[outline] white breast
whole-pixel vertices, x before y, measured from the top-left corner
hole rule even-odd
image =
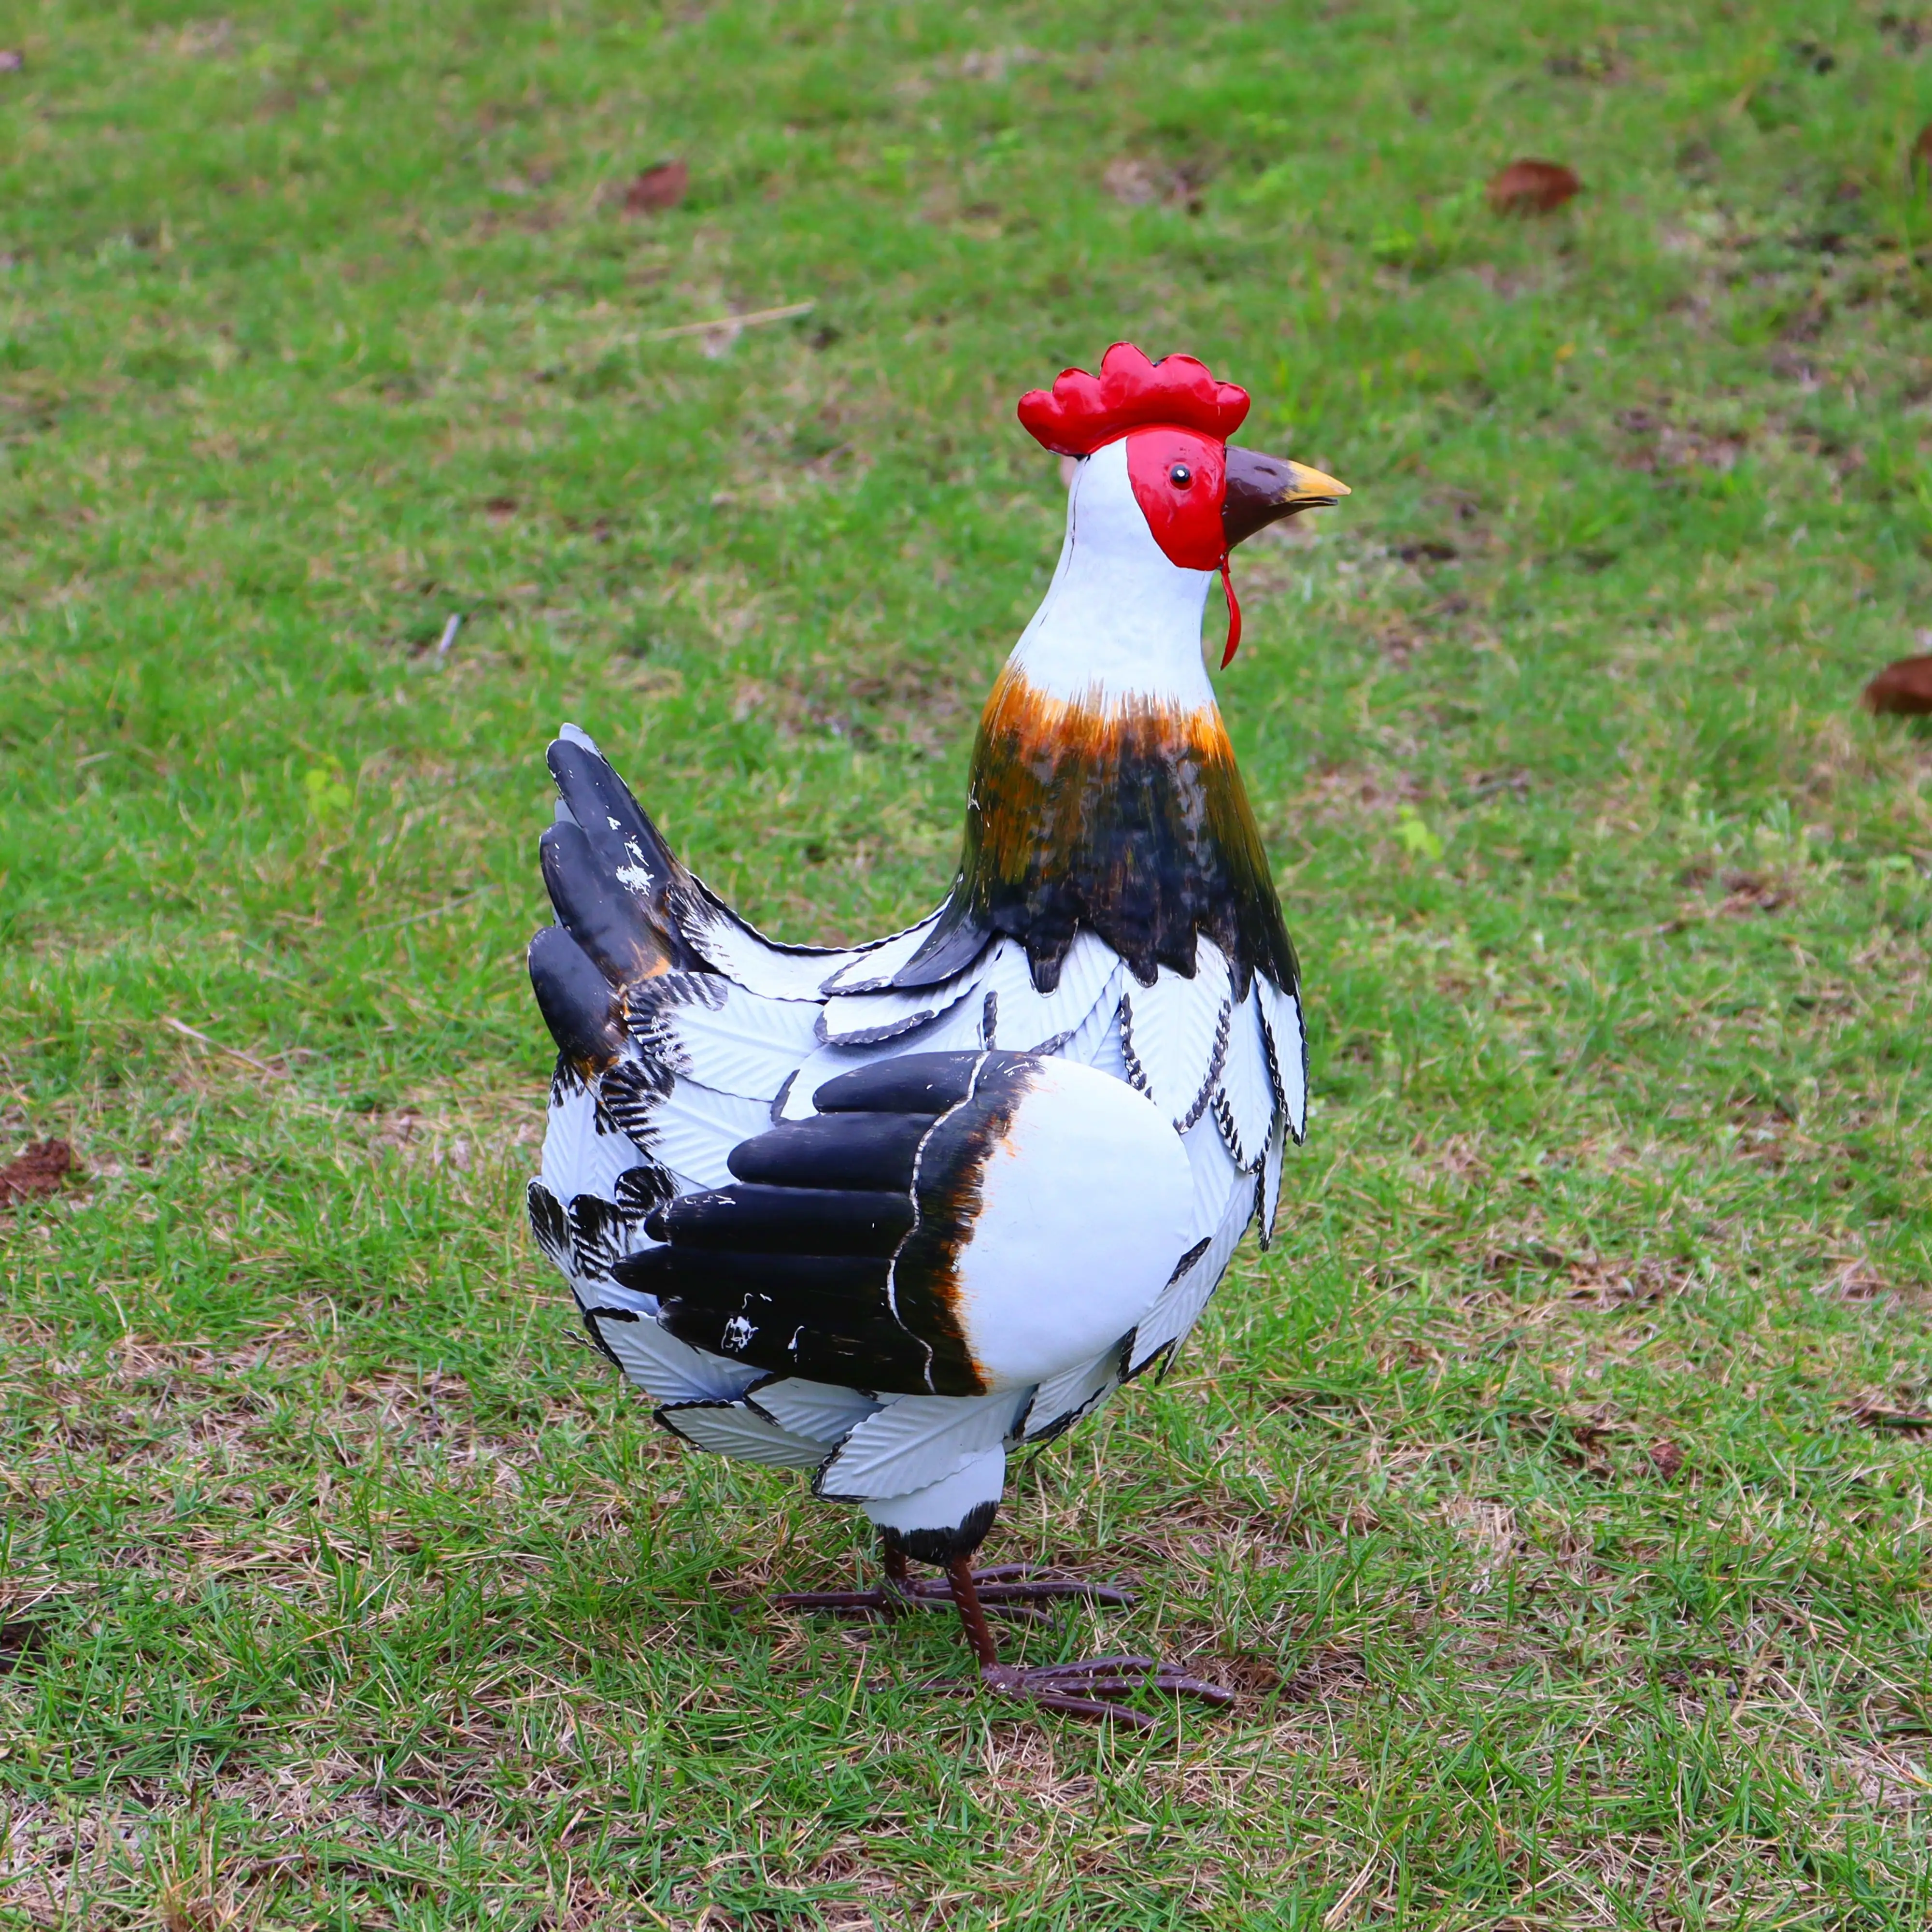
[[[958,1314],[973,1358],[993,1388],[1036,1384],[1073,1366],[1123,1337],[1154,1304],[1187,1246],[1193,1178],[1179,1135],[1150,1102],[1118,1081],[1072,1061],[1054,1060],[1042,1068],[981,1173],[980,1210],[956,1264]]]

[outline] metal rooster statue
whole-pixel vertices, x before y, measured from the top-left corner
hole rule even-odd
[[[988,1690],[1082,1715],[1151,1723],[1124,1700],[1146,1689],[1228,1702],[1230,1693],[1142,1657],[1023,1669],[1000,1663],[986,1612],[1032,1618],[1057,1595],[1120,1603],[1119,1592],[1016,1566],[973,1568],[1002,1496],[1008,1450],[1054,1437],[1173,1351],[1194,1325],[1251,1221],[1272,1233],[1286,1140],[1304,1128],[1305,1060],[1296,958],[1202,658],[1206,592],[1234,547],[1269,524],[1348,494],[1328,476],[1228,444],[1250,399],[1194,359],[1114,345],[1095,376],[1072,369],[1019,403],[1020,421],[1048,449],[1076,458],[1059,567],[987,702],[974,757],[961,866],[946,902],[915,927],[845,952],[781,945],[757,933],[681,864],[588,736],[568,724],[548,754],[560,799],[541,857],[557,922],[536,935],[529,963],[538,1002],[560,1049],[530,1219],[601,1347],[656,1403],[662,1424],[698,1449],[810,1472],[816,1495],[862,1506],[880,1531],[884,1578],[877,1590],[790,1595],[788,1606],[886,1614],[954,1604]],[[1226,663],[1240,638],[1232,585]]]

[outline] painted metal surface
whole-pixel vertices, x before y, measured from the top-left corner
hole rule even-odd
[[[1017,413],[1022,424],[1045,447],[1061,454],[1084,456],[1138,428],[1155,424],[1183,427],[1222,443],[1239,428],[1250,408],[1248,392],[1235,384],[1216,380],[1196,358],[1175,354],[1152,362],[1134,344],[1118,341],[1105,351],[1097,375],[1073,368],[1061,371],[1049,391],[1029,391],[1019,401]]]
[[[1179,1136],[1151,1103],[1123,1095],[1120,1083],[1073,1062],[1040,1061],[998,1141],[988,1148],[980,1170],[970,1233],[952,1262],[957,1309],[972,1354],[991,1388],[1029,1388],[1077,1366],[1126,1334],[1155,1302],[1186,1246],[1192,1175]]]
[[[980,1052],[897,1056],[826,1083],[814,1096],[820,1112],[743,1141],[729,1155],[731,1184],[685,1192],[651,1214],[645,1229],[657,1244],[611,1266],[616,1280],[656,1298],[662,1323],[682,1340],[740,1362],[880,1391],[957,1397],[1036,1386],[1120,1341],[1154,1304],[1186,1244],[1192,1174],[1179,1136],[1154,1106],[1108,1076],[1073,1064],[1024,1054]]]
[[[1285,1143],[1303,1132],[1306,1094],[1297,963],[1202,656],[1206,592],[1235,545],[1272,520],[1346,493],[1318,472],[1227,444],[1248,410],[1246,393],[1182,356],[1154,363],[1124,344],[1022,401],[1021,419],[1046,446],[1077,456],[1059,567],[989,700],[976,752],[962,860],[952,894],[932,918],[868,946],[834,950],[779,945],[758,934],[680,862],[588,736],[566,726],[550,755],[560,800],[542,855],[556,921],[532,946],[532,988],[560,1048],[542,1174],[530,1187],[532,1227],[577,1295],[592,1336],[694,1447],[812,1472],[820,1493],[857,1500],[907,1554],[942,1564],[970,1552],[994,1518],[1010,1443],[1046,1439],[1172,1352],[1196,1322],[1248,1226],[1272,1228]],[[1231,656],[1240,616],[1229,585]]]
[[[1228,960],[1242,989],[1257,970],[1292,988],[1299,976],[1261,836],[1218,710],[1210,702],[1190,710],[1137,694],[1098,706],[1060,698],[1034,682],[1018,654],[1000,678],[982,718],[975,752],[961,864],[950,899],[921,948],[896,976],[905,988],[935,983],[962,970],[995,934],[1024,944],[1040,991],[1052,991],[1067,950],[1083,929],[1099,935],[1144,986],[1154,983],[1162,968],[1191,976],[1200,939],[1211,939]]]

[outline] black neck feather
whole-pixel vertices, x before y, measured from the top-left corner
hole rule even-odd
[[[982,719],[974,762],[961,866],[935,930],[896,980],[902,986],[929,985],[965,968],[993,937],[1007,935],[1025,945],[1036,988],[1052,991],[1073,938],[1084,927],[1111,946],[1142,983],[1151,983],[1162,966],[1192,976],[1199,937],[1210,938],[1228,959],[1238,998],[1256,970],[1286,991],[1298,986],[1298,968],[1254,817],[1218,715],[1210,709],[1190,715],[1148,704],[1090,712],[1042,697],[1010,671],[996,688]]]

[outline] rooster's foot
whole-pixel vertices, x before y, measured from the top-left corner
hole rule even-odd
[[[948,1565],[948,1587],[961,1618],[963,1631],[980,1665],[980,1685],[986,1691],[1088,1719],[1112,1720],[1143,1730],[1156,1728],[1160,1720],[1126,1701],[1141,1693],[1154,1691],[1224,1706],[1234,1702],[1233,1691],[1188,1675],[1177,1667],[1146,1657],[1118,1655],[1054,1665],[1028,1666],[1002,1663],[988,1624],[978,1576],[964,1556],[954,1558]],[[931,1686],[956,1692],[968,1688],[956,1683]],[[1108,1595],[1118,1600],[1124,1593],[1108,1590]]]
[[[896,1588],[880,1588],[868,1590],[784,1592],[771,1599],[773,1606],[781,1610],[820,1611],[893,1617],[911,1607],[903,1592]]]
[[[1040,1624],[1052,1621],[1041,1604],[1062,1598],[1112,1606],[1131,1606],[1132,1594],[1114,1586],[1066,1576],[1022,1564],[1006,1564],[968,1571],[974,1596],[986,1612],[1011,1622]],[[869,1590],[789,1592],[772,1600],[778,1608],[895,1617],[910,1610],[953,1606],[957,1600],[953,1576],[917,1577],[912,1574],[902,1550],[889,1539],[884,1549],[887,1574],[881,1586]]]
[[[1152,1691],[1224,1707],[1235,1701],[1233,1690],[1191,1676],[1172,1664],[1141,1656],[1114,1656],[1040,1667],[992,1664],[982,1667],[980,1684],[988,1692],[1093,1720],[1111,1721],[1143,1730],[1159,1728],[1160,1719],[1133,1707],[1127,1700],[1139,1694]]]
[[[1132,1593],[1118,1586],[1035,1569],[1028,1564],[1012,1564],[979,1568],[971,1573],[979,1600],[988,1608],[1056,1598],[1073,1598],[1093,1604],[1130,1608],[1136,1600]],[[922,1580],[919,1589],[936,1601],[950,1603],[955,1600],[950,1579]]]
[[[916,1610],[952,1607],[954,1600],[947,1582],[941,1580],[908,1579],[902,1582],[889,1581],[880,1587],[868,1590],[788,1592],[771,1600],[778,1609],[895,1618]],[[1012,1622],[1046,1624],[1052,1621],[1047,1612],[1034,1606],[1024,1597],[1002,1594],[1000,1583],[990,1585],[994,1594],[985,1602],[988,1613]],[[1041,1591],[1040,1595],[1076,1594],[1072,1590]]]

